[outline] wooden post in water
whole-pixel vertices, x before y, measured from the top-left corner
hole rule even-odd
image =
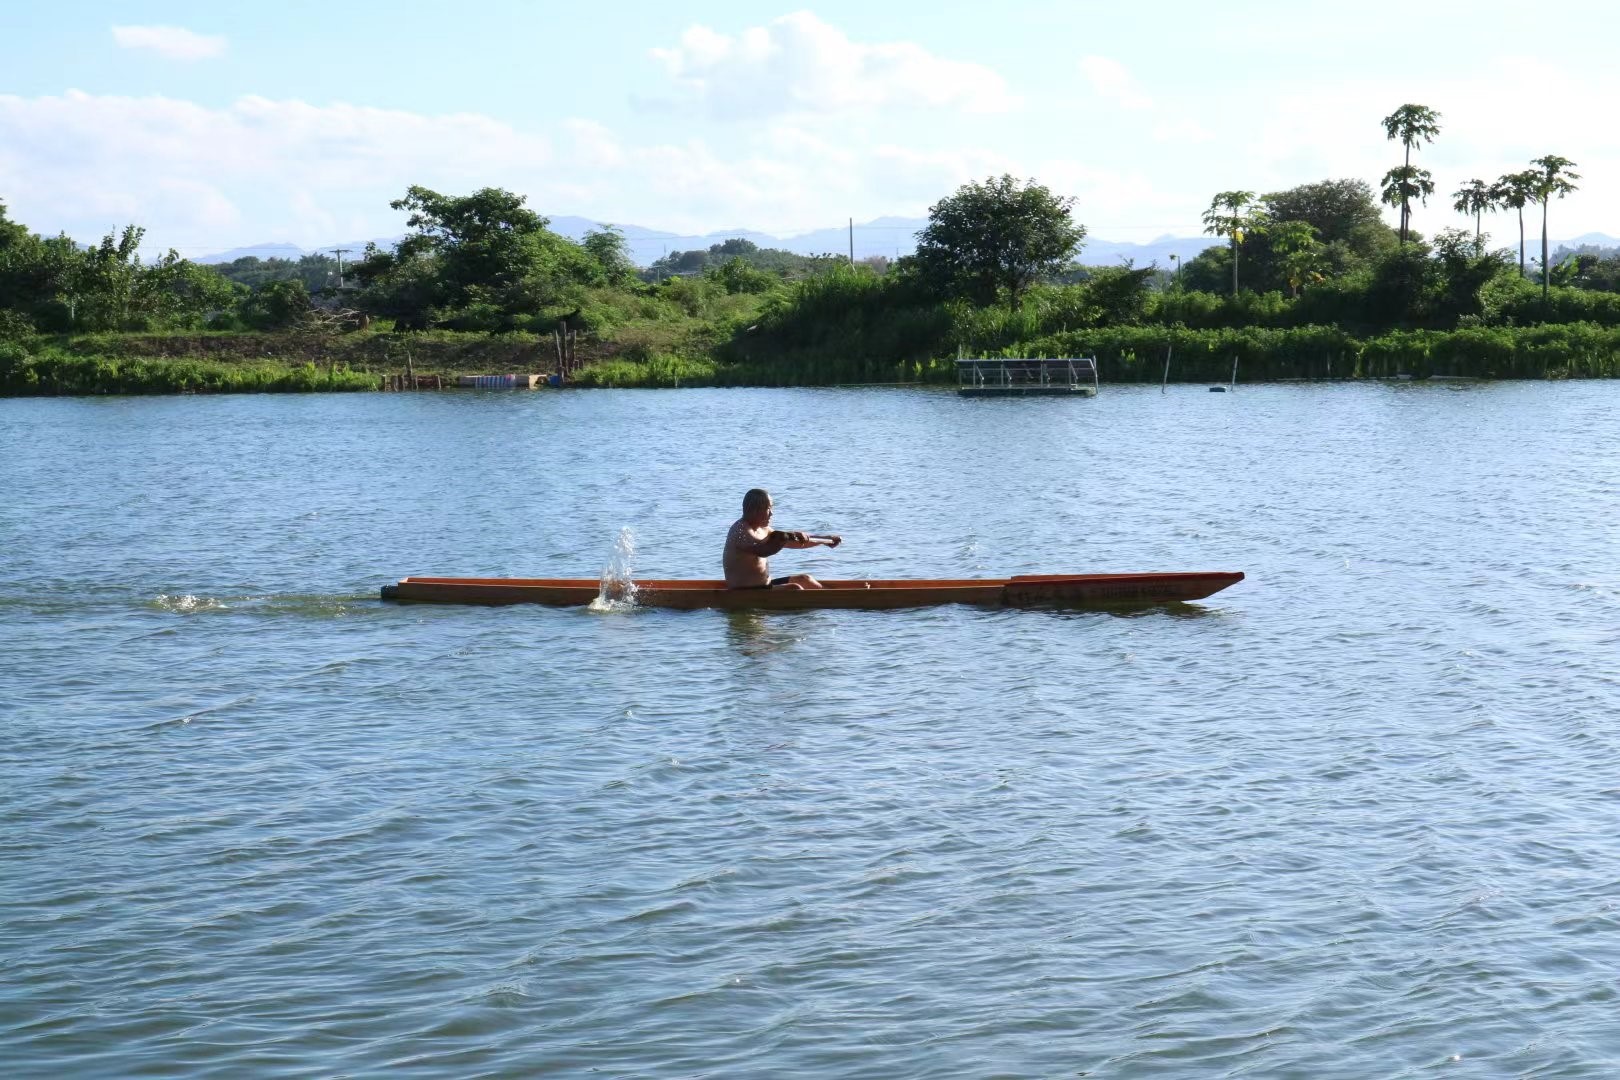
[[[1167,388],[1168,374],[1170,367],[1171,357],[1173,350],[1173,345],[1167,347],[1163,378],[1161,385],[1161,394],[1165,393]]]
[[[1231,389],[1235,389],[1235,381],[1238,368],[1238,357],[1234,354],[1230,386]]]

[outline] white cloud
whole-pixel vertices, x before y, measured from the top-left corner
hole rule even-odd
[[[147,226],[150,244],[200,255],[248,243],[283,240],[307,245],[402,232],[404,216],[387,208],[411,183],[460,194],[489,184],[520,192],[536,210],[694,233],[740,225],[784,235],[854,218],[919,213],[963,183],[1005,173],[1035,179],[1076,201],[1075,216],[1103,240],[1193,234],[1212,193],[1227,189],[1274,190],[1331,177],[1375,179],[1399,159],[1399,146],[1385,141],[1377,119],[1403,100],[1424,101],[1443,112],[1441,138],[1418,156],[1441,190],[1417,219],[1423,232],[1459,222],[1445,196],[1472,175],[1488,179],[1548,152],[1578,161],[1582,190],[1552,207],[1553,238],[1613,229],[1613,207],[1620,204],[1620,131],[1556,112],[1538,120],[1535,98],[1522,93],[1546,73],[1516,64],[1517,82],[1489,68],[1452,81],[1389,88],[1372,79],[1314,85],[1261,101],[1236,88],[1186,103],[1164,99],[1146,115],[1117,109],[1059,139],[1070,103],[1030,98],[1028,123],[912,115],[888,124],[803,110],[738,125],[651,123],[644,132],[581,118],[521,126],[476,113],[436,114],[248,96],[219,107],[171,98],[103,96],[71,91],[41,98],[0,95],[0,193],[12,217],[38,230],[92,239],[128,221]],[[769,27],[753,35],[694,39],[692,57],[755,55],[774,47]],[[1620,79],[1603,73],[1583,84],[1593,101],[1620,93]],[[1497,219],[1500,236],[1516,230],[1506,217]]]
[[[33,98],[0,95],[0,186],[17,218],[35,227],[99,234],[115,221],[144,223],[158,246],[211,247],[234,220],[259,234],[245,238],[324,241],[332,221],[351,221],[357,213],[381,224],[392,216],[386,205],[413,182],[459,192],[490,184],[521,189],[524,180],[543,174],[553,158],[550,141],[484,116],[461,114],[434,116],[340,104],[325,106],[248,97],[221,109],[169,98],[97,96],[71,90],[62,96]]]
[[[699,25],[688,29],[674,48],[650,50],[674,80],[683,98],[704,105],[715,115],[732,120],[788,113],[828,113],[899,107],[990,113],[1007,111],[1017,104],[1001,75],[983,65],[938,57],[913,42],[867,44],[853,41],[841,30],[802,10],[730,37]]]
[[[1158,122],[1152,129],[1151,135],[1157,142],[1180,144],[1193,144],[1210,142],[1215,138],[1214,134],[1198,122],[1189,118],[1179,118]]]
[[[1152,108],[1154,102],[1140,88],[1125,66],[1114,59],[1096,55],[1087,55],[1080,59],[1079,66],[1081,73],[1099,95],[1128,110],[1146,110]]]
[[[181,27],[163,26],[115,26],[110,29],[116,42],[121,48],[150,50],[170,59],[189,60],[205,59],[223,55],[227,47],[227,40],[221,36],[203,35]]]

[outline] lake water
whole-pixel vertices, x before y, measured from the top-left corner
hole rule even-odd
[[[1613,1077],[1620,1070],[1620,384],[1247,386],[1104,389],[1099,399],[971,400],[928,390],[686,390],[0,401],[0,1055],[7,1076]],[[1244,570],[1249,580],[1200,604],[1127,614],[946,608],[896,612],[739,613],[392,606],[375,600],[378,586],[405,574],[597,576],[628,526],[638,575],[710,577],[745,488],[770,487],[781,527],[843,533],[839,550],[781,554],[772,569],[869,578],[1071,571]]]

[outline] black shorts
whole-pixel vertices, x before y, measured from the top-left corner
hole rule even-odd
[[[736,586],[731,588],[738,590],[746,590],[767,589],[784,585],[791,581],[791,576],[783,576],[771,579],[767,584],[744,586]]]

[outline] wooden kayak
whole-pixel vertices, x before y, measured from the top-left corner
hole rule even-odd
[[[1130,607],[1203,599],[1245,578],[1241,571],[1070,575],[1031,575],[986,579],[827,580],[819,590],[771,589],[729,589],[719,580],[646,580],[635,583],[633,603],[646,607],[791,610],[814,609],[884,609],[960,603],[993,606]],[[588,605],[602,596],[601,582],[590,579],[462,578],[412,576],[382,587],[382,599],[409,602],[497,605],[528,603],[569,606]]]

